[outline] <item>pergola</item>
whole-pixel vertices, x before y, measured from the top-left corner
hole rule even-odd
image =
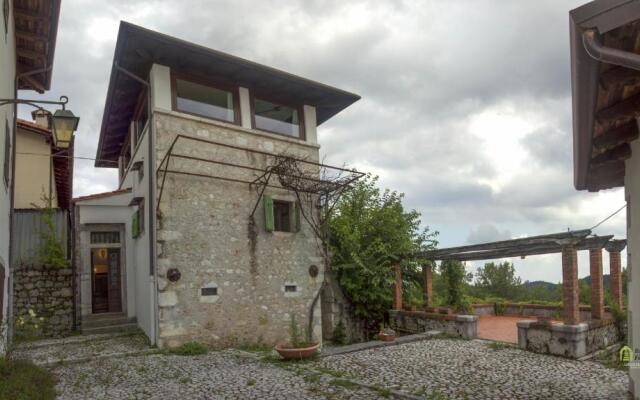
[[[622,309],[623,303],[621,272],[621,252],[626,246],[626,240],[614,240],[613,235],[601,236],[592,235],[590,230],[579,230],[472,245],[439,249],[419,253],[417,257],[426,260],[423,265],[424,288],[423,292],[425,307],[432,307],[432,262],[449,260],[466,261],[497,259],[547,254],[562,253],[563,319],[566,324],[576,324],[580,322],[578,291],[578,266],[577,251],[588,250],[590,255],[591,297],[591,319],[603,319],[605,315],[602,264],[602,248],[606,249],[610,254],[610,280],[612,301]],[[402,310],[402,277],[399,263],[394,266],[395,271],[394,302],[393,309]]]

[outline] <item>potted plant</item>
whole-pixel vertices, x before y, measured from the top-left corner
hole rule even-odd
[[[295,316],[292,314],[290,329],[290,341],[286,343],[280,343],[275,346],[275,349],[284,360],[300,360],[309,358],[315,355],[319,348],[320,343],[301,339],[299,330],[295,320]],[[311,337],[311,335],[307,335],[307,339]]]
[[[394,341],[395,339],[396,334],[394,330],[388,327],[385,327],[384,323],[382,323],[378,335],[379,340],[383,341],[388,342]]]

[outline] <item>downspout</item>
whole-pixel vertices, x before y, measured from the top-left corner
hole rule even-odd
[[[640,55],[632,52],[617,49],[604,46],[599,42],[598,35],[595,29],[589,29],[584,31],[582,37],[583,45],[587,54],[594,59],[602,62],[640,71]]]
[[[153,301],[151,305],[151,315],[152,319],[151,324],[152,333],[149,338],[152,344],[157,344],[157,338],[159,330],[158,311],[157,306],[158,302],[157,287],[157,271],[155,267],[155,230],[156,226],[154,205],[156,200],[153,198],[155,193],[154,188],[155,181],[154,168],[154,120],[152,110],[151,86],[149,82],[141,78],[120,66],[116,60],[113,65],[116,70],[146,87],[147,93],[147,105],[149,118],[148,123],[148,158],[147,162],[148,170],[148,185],[149,189],[148,200],[148,218],[149,252],[149,273],[152,278],[152,294]]]

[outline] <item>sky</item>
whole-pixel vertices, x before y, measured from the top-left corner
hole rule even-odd
[[[76,138],[76,156],[95,157],[111,65],[120,19],[359,94],[362,99],[319,127],[320,154],[328,164],[351,166],[380,176],[380,186],[405,193],[405,206],[421,212],[423,225],[439,232],[439,248],[578,229],[590,228],[625,204],[622,188],[595,193],[579,192],[573,188],[568,12],[586,0],[536,0],[376,1],[314,0],[294,1],[202,0],[162,1],[115,0],[63,0],[56,48],[52,90],[41,96],[22,92],[20,97],[57,99],[62,93],[70,98],[68,107],[81,118]],[[117,170],[94,168],[92,160],[75,160],[74,197],[117,189]],[[561,281],[560,254],[511,259],[523,280]],[[625,214],[624,210],[597,228],[594,233],[625,238]],[[579,253],[579,276],[589,274],[588,255]],[[22,118],[29,119],[29,108],[20,110]],[[608,274],[608,257],[604,251],[604,272]],[[472,272],[479,264],[471,264],[467,268]]]

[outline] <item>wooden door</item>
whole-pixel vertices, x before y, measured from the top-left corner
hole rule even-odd
[[[120,259],[120,249],[108,249],[108,264],[109,268],[108,287],[108,306],[109,312],[122,312],[122,304],[121,297],[122,293],[121,288]]]

